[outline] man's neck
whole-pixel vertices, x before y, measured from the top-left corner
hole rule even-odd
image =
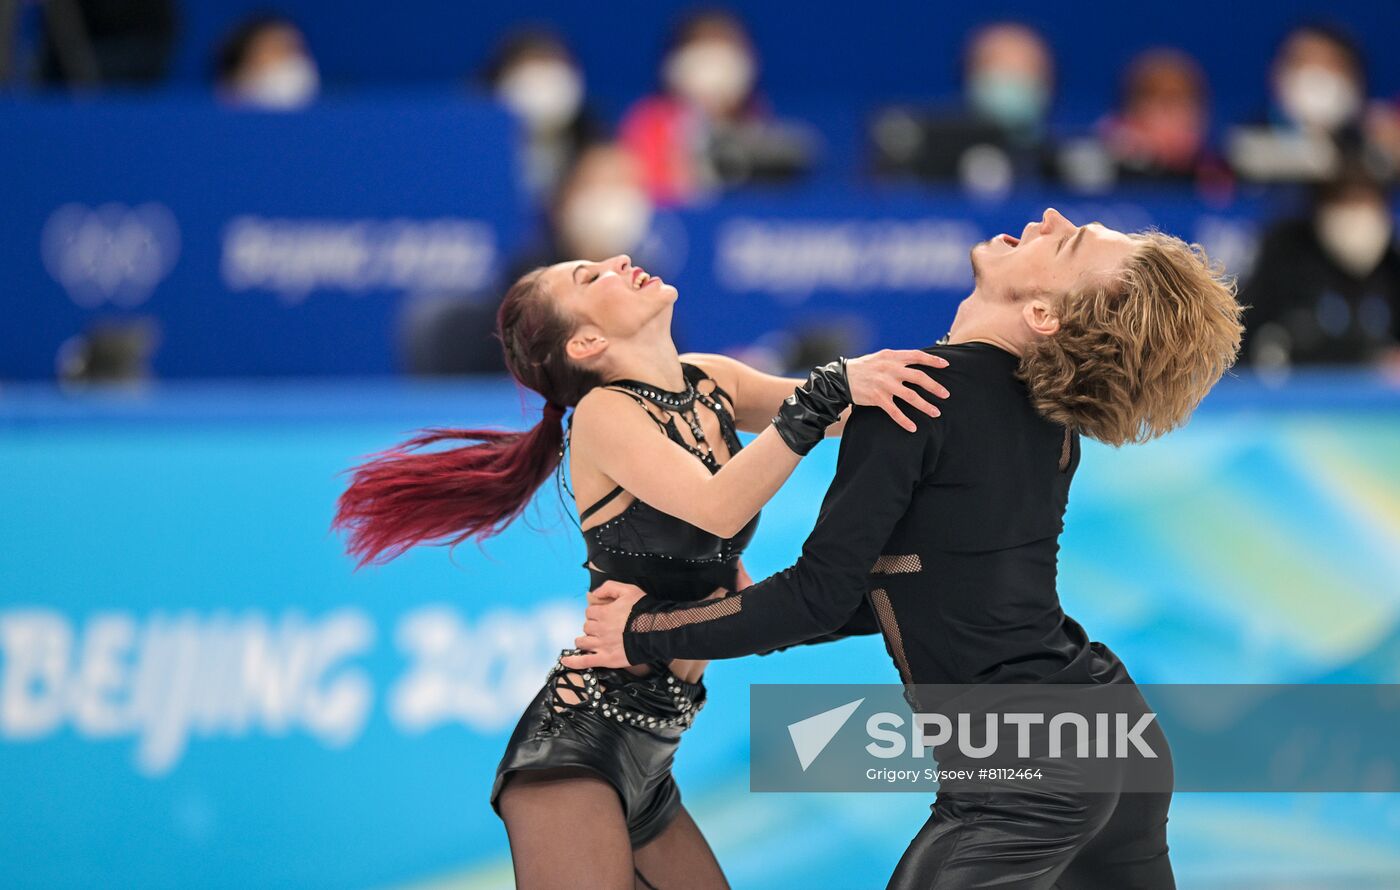
[[[956,322],[945,341],[949,344],[955,344],[973,342],[986,343],[997,347],[1007,352],[1018,356],[1022,354],[1022,344],[998,331],[986,326],[968,325],[959,327]]]

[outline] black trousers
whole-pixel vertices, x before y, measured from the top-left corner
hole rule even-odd
[[[1093,793],[995,792],[938,794],[930,818],[908,848],[888,885],[891,890],[970,890],[993,887],[1006,890],[1171,890],[1175,887],[1166,840],[1166,824],[1171,792]]]

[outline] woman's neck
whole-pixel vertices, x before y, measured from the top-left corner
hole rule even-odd
[[[685,389],[686,383],[678,352],[671,338],[666,336],[647,343],[628,343],[626,348],[613,355],[609,379],[630,379],[669,391],[681,391]]]

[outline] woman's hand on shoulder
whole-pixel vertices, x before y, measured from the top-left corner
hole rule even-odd
[[[904,429],[910,432],[918,430],[916,424],[894,400],[899,400],[931,417],[939,417],[940,410],[924,398],[920,390],[942,400],[949,397],[949,391],[919,367],[939,369],[949,367],[946,359],[922,350],[883,350],[846,361],[846,371],[853,404],[879,407]]]

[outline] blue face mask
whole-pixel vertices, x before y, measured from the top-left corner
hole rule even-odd
[[[1008,128],[1021,129],[1037,126],[1048,103],[1049,93],[1045,84],[1019,75],[993,71],[972,74],[968,89],[969,102],[977,112]]]

